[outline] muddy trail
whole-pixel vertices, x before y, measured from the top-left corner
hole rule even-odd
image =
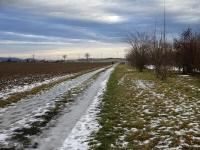
[[[58,149],[62,146],[64,141],[65,141],[76,124],[87,110],[88,110],[93,101],[95,97],[102,88],[102,82],[108,79],[114,67],[107,67],[81,75],[72,79],[67,80],[55,86],[48,91],[44,91],[36,95],[27,98],[22,100],[21,101],[6,108],[0,109],[0,149],[6,148],[13,149],[39,149],[41,150]]]

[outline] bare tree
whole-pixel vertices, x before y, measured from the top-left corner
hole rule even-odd
[[[91,54],[87,53],[85,55],[86,60],[89,61],[90,55]]]
[[[146,65],[154,65],[155,73],[157,78],[164,80],[167,78],[167,73],[169,69],[169,68],[173,63],[173,58],[174,58],[172,50],[172,46],[170,43],[164,42],[162,36],[158,41],[156,35],[156,29],[154,34],[148,34],[144,32],[136,32],[135,34],[131,34],[128,39],[128,42],[131,47],[126,57],[130,65],[136,67],[140,72],[144,69]]]
[[[143,70],[147,64],[148,62],[148,58],[149,50],[151,49],[152,45],[152,40],[150,36],[147,33],[143,32],[135,32],[134,34],[130,34],[127,40],[131,48],[130,49],[126,57],[127,59],[127,60],[131,66],[136,67],[139,71],[143,71]]]
[[[171,49],[170,44],[166,43],[166,11],[165,0],[163,0],[163,7],[164,5],[163,12],[163,37],[161,37],[158,41],[156,38],[156,30],[155,28],[154,39],[154,46],[152,50],[151,48],[151,54],[150,52],[151,58],[151,59],[155,68],[156,77],[162,79],[160,80],[165,80],[167,77],[168,68],[169,64],[169,58],[171,54],[170,53]]]
[[[189,28],[183,32],[180,39],[175,39],[174,46],[176,50],[176,58],[177,66],[181,68],[182,69],[184,74],[191,74],[195,72],[197,70],[199,70],[200,58],[200,43],[199,45],[200,39],[200,35],[191,31],[193,30]]]
[[[194,61],[195,65],[195,69],[197,69],[194,71],[200,72],[200,34],[199,32],[196,38],[196,42],[197,40],[196,45],[196,51],[197,49],[195,57],[195,63]]]
[[[151,65],[153,65],[155,70],[156,77],[159,78],[161,71],[162,57],[162,48],[156,45],[152,50],[151,48],[150,55]]]
[[[65,63],[67,56],[66,54],[62,56]]]
[[[153,64],[155,71],[156,77],[162,80],[165,80],[169,71],[170,67],[174,65],[174,54],[173,47],[171,43],[165,43],[165,48],[164,48],[162,39],[158,40],[160,41],[156,41],[157,44],[151,49],[150,54],[150,62],[152,66]]]

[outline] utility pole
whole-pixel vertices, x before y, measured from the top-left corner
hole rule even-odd
[[[32,60],[34,63],[35,61],[35,51],[33,51]]]
[[[154,48],[156,48],[157,36],[157,23],[155,18],[155,23],[154,36],[154,37],[153,41],[154,39],[153,43],[154,41],[153,45],[154,43]]]
[[[80,58],[80,53],[78,53],[78,60],[80,60],[81,56]]]
[[[166,0],[164,0],[164,21],[163,19],[164,23],[164,26],[163,24],[164,28],[163,31],[164,29],[163,38],[163,58],[164,56],[163,61],[163,67],[162,76],[162,80],[165,80],[167,76],[167,58],[165,57],[167,57],[166,53],[167,55],[166,46]]]
[[[165,45],[166,47],[166,0],[164,0],[164,28],[163,32],[164,31],[163,36],[164,44],[163,42],[164,46],[163,44],[164,48],[164,52],[166,48]]]

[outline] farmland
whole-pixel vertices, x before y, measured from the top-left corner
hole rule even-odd
[[[0,63],[0,90],[8,86],[19,85],[25,84],[25,83],[29,84],[33,82],[42,81],[45,79],[50,78],[57,76],[80,72],[82,71],[91,69],[104,66],[108,64],[104,63]]]
[[[15,96],[5,100],[1,100],[3,108],[0,108],[0,148],[15,149],[22,149],[26,148],[28,149],[37,148],[46,150],[47,149],[56,149],[60,147],[62,149],[67,149],[72,146],[71,143],[80,141],[85,142],[87,138],[93,130],[94,126],[94,123],[96,119],[95,117],[97,108],[100,101],[99,96],[102,96],[108,79],[115,66],[101,66],[100,68],[96,68],[92,70],[86,71],[68,76],[64,76],[64,78],[58,80],[55,84],[50,83],[46,86],[38,90],[40,91],[35,93],[35,88],[26,97],[26,92],[20,94],[14,95]],[[12,104],[6,103],[12,101],[15,97],[19,97],[22,95],[21,100],[14,101]],[[90,126],[90,128],[82,129],[78,127],[83,125],[86,126]],[[77,135],[80,139],[77,141]],[[73,134],[72,129],[75,130]],[[80,137],[80,130],[82,135]]]
[[[0,107],[4,107],[10,104],[15,103],[24,98],[28,96],[36,94],[42,91],[47,90],[56,85],[70,78],[73,78],[77,76],[85,73],[89,71],[92,71],[92,69],[96,69],[108,65],[108,63],[0,63],[1,76],[0,77]]]

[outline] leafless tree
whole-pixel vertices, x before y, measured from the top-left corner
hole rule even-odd
[[[175,60],[177,63],[176,65],[182,69],[184,74],[191,74],[198,70],[199,70],[200,62],[200,35],[191,31],[193,30],[189,28],[188,29],[184,31],[181,35],[180,39],[175,39],[174,41],[174,45],[176,52],[176,56]]]
[[[161,37],[157,40],[156,35],[156,30],[155,28],[154,39],[153,37],[154,42],[154,46],[151,50],[150,55],[151,61],[155,68],[156,77],[162,79],[160,80],[165,80],[167,78],[167,74],[169,65],[170,59],[169,60],[171,53],[171,46],[166,41],[166,9],[165,0],[163,0],[163,6],[164,4],[163,11],[163,33]]]
[[[87,61],[89,61],[90,55],[89,53],[85,53],[85,57]]]
[[[147,65],[148,61],[149,50],[151,49],[153,42],[152,44],[152,39],[147,33],[143,32],[135,32],[134,34],[130,34],[128,37],[128,40],[127,40],[130,46],[130,49],[126,57],[130,65],[135,67],[140,71],[144,71],[142,70],[146,67],[144,66]]]
[[[196,50],[195,61],[195,68],[196,70],[194,71],[200,72],[200,34],[199,32],[196,38],[197,43],[195,44],[197,44],[196,46],[197,52]]]
[[[62,56],[65,63],[67,56],[66,54],[65,54]]]

